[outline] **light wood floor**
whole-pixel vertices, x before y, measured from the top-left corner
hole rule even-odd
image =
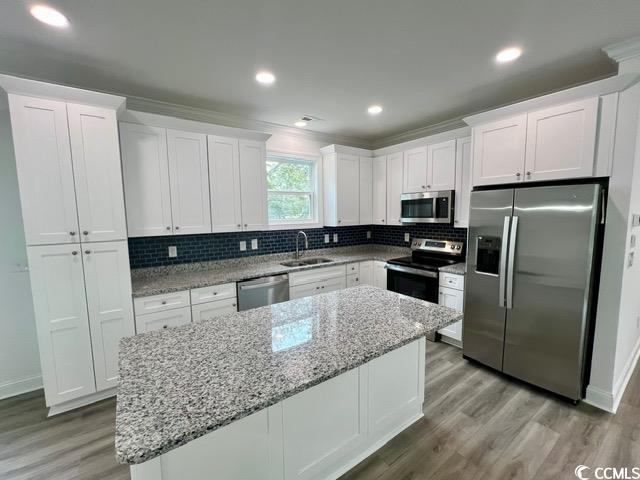
[[[590,466],[640,466],[640,369],[634,374],[617,415],[610,415],[583,404],[575,407],[550,395],[463,360],[459,349],[440,343],[427,342],[427,371],[425,417],[395,438],[384,447],[343,476],[341,480],[369,479],[390,480],[445,479],[576,479],[573,472],[578,463]],[[128,468],[115,462],[113,445],[115,400],[107,400],[79,410],[47,419],[42,391],[0,401],[0,479],[101,479],[129,479]]]

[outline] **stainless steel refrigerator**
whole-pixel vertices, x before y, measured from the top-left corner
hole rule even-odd
[[[495,369],[576,401],[582,398],[590,356],[590,326],[595,306],[600,257],[599,251],[604,220],[602,206],[604,200],[603,187],[597,184],[581,184],[478,191],[472,191],[468,237],[467,279],[463,331],[463,355]]]

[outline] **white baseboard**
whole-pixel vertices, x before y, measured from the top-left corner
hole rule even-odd
[[[0,384],[0,399],[7,398],[43,388],[42,378],[41,375],[37,375],[14,381]]]
[[[117,391],[117,387],[115,387],[102,391],[66,402],[56,405],[50,406],[49,409],[48,417],[53,416],[78,408],[115,396]]]
[[[589,385],[586,392],[586,396],[583,401],[588,404],[600,409],[611,413],[615,413],[613,408],[614,406],[613,393],[604,390],[593,386]]]

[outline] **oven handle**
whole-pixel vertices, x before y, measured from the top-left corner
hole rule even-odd
[[[426,277],[434,278],[438,278],[438,273],[430,271],[422,270],[409,267],[401,266],[387,263],[386,268],[389,270],[397,271],[397,272],[413,274]]]

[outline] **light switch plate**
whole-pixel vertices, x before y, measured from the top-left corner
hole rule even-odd
[[[246,241],[240,241],[239,244],[240,251],[246,251],[247,246]]]
[[[169,258],[176,258],[177,256],[177,246],[169,246],[168,249],[168,254]]]
[[[636,227],[640,226],[640,214],[633,214],[632,217],[632,227]]]
[[[329,234],[325,234],[324,237],[324,243],[330,243],[330,236]]]
[[[367,235],[366,238],[369,239],[371,238],[371,231],[367,231]]]
[[[333,234],[333,242],[336,243],[338,242],[338,234],[336,233],[337,234]]]
[[[410,240],[410,235],[409,233],[405,233],[404,236],[404,240],[405,242],[409,242]]]
[[[631,235],[630,240],[630,248],[635,248],[636,244],[636,235]]]
[[[252,239],[251,242],[251,246],[252,250],[257,250],[258,248],[258,240],[256,239]]]

